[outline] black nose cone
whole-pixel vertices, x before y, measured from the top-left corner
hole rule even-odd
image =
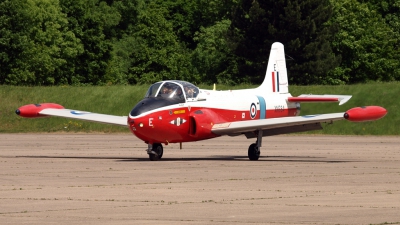
[[[20,110],[18,109],[14,112],[18,115],[20,115]]]

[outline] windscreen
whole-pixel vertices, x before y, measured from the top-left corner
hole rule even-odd
[[[145,96],[146,98],[151,97],[167,98],[172,99],[170,98],[185,99],[195,99],[199,93],[199,89],[194,85],[188,82],[182,81],[174,80],[172,81],[158,82],[150,86]]]
[[[160,82],[156,83],[150,86],[148,90],[145,95],[145,97],[156,97],[160,86],[162,83],[163,82]]]

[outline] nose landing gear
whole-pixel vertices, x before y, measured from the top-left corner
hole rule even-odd
[[[148,147],[147,152],[151,161],[156,161],[162,158],[163,152],[163,146],[159,143],[155,143],[151,144],[148,144]]]

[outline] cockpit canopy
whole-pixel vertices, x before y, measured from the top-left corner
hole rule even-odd
[[[194,85],[188,82],[184,81],[174,80],[169,80],[171,81],[166,81],[158,82],[152,85],[151,85],[146,94],[145,97],[155,97],[166,98],[173,99],[171,98],[189,100],[193,101],[197,96],[199,92],[199,89]]]
[[[183,81],[171,80],[167,81],[158,82],[150,86],[145,96],[132,110],[130,115],[134,117],[150,111],[156,109],[164,107],[171,105],[184,103],[188,101],[197,101],[197,97],[199,93],[199,89],[191,83]]]

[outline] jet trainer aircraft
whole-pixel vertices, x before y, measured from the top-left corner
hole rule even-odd
[[[251,89],[220,91],[200,89],[194,85],[188,82],[177,80],[160,81],[151,85],[144,97],[131,111],[128,116],[117,116],[67,109],[56,103],[31,104],[23,106],[16,110],[17,115],[30,118],[49,116],[56,116],[124,126],[128,127],[132,133],[147,144],[147,150],[150,160],[159,160],[163,155],[163,144],[197,141],[218,137],[224,135],[235,136],[244,134],[247,138],[256,138],[255,142],[248,147],[248,156],[250,160],[258,160],[260,155],[260,149],[262,142],[262,137],[267,136],[322,129],[321,123],[331,123],[335,121],[344,119],[354,122],[370,121],[380,119],[386,115],[387,110],[379,106],[369,106],[353,108],[345,112],[315,115],[300,116],[300,102],[337,102],[341,105],[347,102],[352,97],[348,95],[301,95],[293,98],[288,91],[288,84],[286,64],[283,44],[277,42],[272,45],[265,78],[263,82],[259,87]]]

